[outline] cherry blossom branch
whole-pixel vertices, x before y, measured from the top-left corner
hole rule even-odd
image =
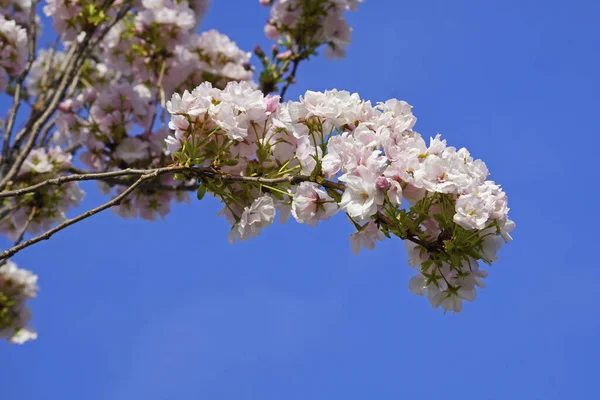
[[[18,172],[26,158],[31,151],[43,127],[48,121],[56,110],[60,101],[64,94],[67,87],[73,84],[73,79],[77,76],[83,65],[83,62],[95,46],[99,44],[102,39],[117,22],[124,17],[130,8],[125,6],[114,20],[103,29],[96,40],[91,40],[95,29],[86,32],[86,36],[82,42],[74,46],[69,52],[66,58],[65,65],[60,81],[51,98],[44,105],[44,110],[41,115],[37,116],[33,115],[29,122],[22,130],[18,136],[23,137],[26,132],[29,132],[29,138],[24,148],[20,153],[4,178],[0,180],[0,190],[6,187],[6,185]],[[13,150],[20,146],[17,139]]]
[[[0,254],[0,260],[10,257],[17,252],[42,240],[47,240],[55,233],[73,224],[120,203],[127,195],[144,182],[163,174],[170,173],[186,173],[197,177],[202,176],[217,176],[224,181],[233,182],[258,183],[268,185],[284,183],[296,184],[303,182],[314,182],[326,188],[343,191],[346,187],[342,183],[300,175],[272,178],[252,177],[228,174],[224,174],[209,168],[193,168],[178,166],[172,166],[152,170],[134,169],[128,169],[98,173],[86,173],[74,174],[47,180],[25,188],[0,193],[0,198],[14,197],[33,192],[45,187],[53,185],[57,186],[74,181],[103,180],[129,176],[141,176],[126,191],[109,202],[63,223],[43,234],[20,245],[17,244],[12,248]],[[441,252],[442,244],[438,242],[427,242],[420,239],[416,234],[408,232],[406,239],[420,246],[433,253]],[[381,222],[391,227],[399,223],[379,211],[376,218]],[[192,185],[189,190],[196,188]],[[23,235],[27,228],[20,234]]]
[[[73,48],[69,51],[65,65],[65,71],[60,82],[53,95],[48,105],[39,117],[23,128],[22,132],[29,132],[29,137],[23,149],[12,164],[7,174],[0,182],[0,189],[3,189],[9,181],[13,179],[21,167],[27,156],[31,151],[35,143],[41,129],[54,112],[67,86],[70,82],[70,78],[76,63],[76,55],[77,49],[81,46],[73,46]],[[81,47],[85,46],[87,43],[85,40]],[[19,144],[15,143],[15,149]]]
[[[95,173],[86,172],[76,168],[70,168],[70,171],[79,172],[74,174],[48,179],[37,184],[22,188],[9,191],[0,192],[0,199],[21,196],[25,194],[34,192],[48,186],[59,186],[66,183],[76,181],[104,180],[121,177],[142,176],[150,174],[162,175],[168,173],[184,173],[197,177],[201,176],[214,177],[220,177],[223,181],[232,182],[240,182],[266,184],[275,184],[286,183],[295,184],[306,181],[318,183],[324,187],[339,190],[344,190],[344,184],[326,180],[322,180],[302,175],[289,176],[289,175],[277,178],[272,178],[252,177],[237,175],[226,174],[210,168],[205,168],[177,166],[166,167],[153,169],[136,169],[130,168],[121,170]]]
[[[126,176],[141,176],[122,193],[113,199],[95,208],[66,221],[38,236],[16,245],[0,254],[0,261],[8,258],[28,247],[43,240],[47,240],[56,233],[72,225],[120,203],[126,197],[143,183],[166,173],[181,173],[199,176],[217,177],[227,182],[238,182],[255,183],[269,185],[284,183],[296,184],[302,182],[315,182],[327,188],[343,190],[343,184],[302,175],[290,176],[285,176],[277,178],[270,178],[254,177],[226,174],[207,168],[193,168],[177,166],[147,170],[129,169],[99,173],[75,174],[57,178],[49,179],[38,184],[21,189],[0,193],[0,198],[4,198],[29,193],[50,185],[59,185],[73,181],[100,180]]]
[[[2,149],[2,160],[8,162],[7,158],[9,150],[9,146],[13,128],[21,101],[21,92],[23,83],[29,72],[35,60],[36,32],[37,25],[35,20],[36,12],[36,8],[38,0],[33,0],[30,9],[30,32],[28,32],[28,60],[25,68],[18,78],[15,89],[12,106],[8,116],[7,126],[4,135]]]
[[[1,253],[0,254],[0,260],[7,259],[25,248],[41,241],[50,239],[52,235],[74,224],[90,217],[113,206],[117,205],[139,186],[144,182],[155,177],[159,174],[155,171],[141,176],[135,183],[130,186],[122,193],[113,199],[101,205],[78,216],[63,222],[55,227],[40,235],[15,246]]]

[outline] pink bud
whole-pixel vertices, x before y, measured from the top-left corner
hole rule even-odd
[[[62,102],[58,105],[58,109],[62,112],[69,112],[71,111],[72,103],[73,103],[72,99],[68,99]]]
[[[264,32],[268,39],[269,38],[270,40],[274,40],[276,39],[280,36],[279,33],[279,32],[275,26],[271,24],[267,24],[266,26],[265,24]]]
[[[376,178],[376,187],[378,190],[385,191],[390,188],[390,184],[387,178],[381,176]]]
[[[141,22],[137,22],[134,24],[135,30],[135,31],[137,34],[141,34],[144,30],[145,29],[143,24]]]
[[[272,2],[272,0],[259,0],[259,3],[264,6],[270,6]]]
[[[291,50],[288,50],[284,52],[277,55],[277,59],[282,60],[284,60],[288,58],[293,54]]]
[[[97,92],[92,90],[93,91],[88,92],[85,96],[85,101],[90,102],[94,102],[96,99],[98,94]]]
[[[281,96],[268,94],[264,99],[266,107],[266,111],[269,113],[274,113],[277,109],[280,101],[280,97]]]

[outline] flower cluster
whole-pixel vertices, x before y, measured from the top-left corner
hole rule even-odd
[[[158,184],[153,185],[149,188],[142,188],[124,199],[119,205],[112,208],[113,212],[123,218],[129,219],[138,217],[148,221],[153,221],[158,218],[163,219],[169,214],[172,202],[179,203],[184,202],[189,204],[189,192],[182,190],[177,190],[184,188],[181,182],[175,180],[170,176],[165,175],[160,177]],[[100,190],[105,194],[112,194],[113,188],[103,182]],[[116,194],[118,195],[127,189],[127,186],[116,185]]]
[[[350,44],[352,31],[343,14],[350,10],[356,10],[361,0],[275,0],[275,2],[269,1],[260,1],[265,5],[272,5],[269,19],[264,30],[268,38],[275,39],[283,36],[292,38],[293,42],[303,47],[314,45],[327,44],[326,57],[331,58],[342,58],[345,54],[345,48]]]
[[[314,226],[340,211],[344,211],[359,231],[351,237],[354,251],[374,248],[376,241],[393,234],[414,245],[410,251],[411,266],[420,267],[418,278],[411,280],[411,288],[419,294],[427,293],[432,305],[459,312],[462,299],[474,300],[475,286],[481,286],[485,273],[479,270],[478,260],[488,263],[496,260],[496,254],[502,242],[511,240],[510,233],[515,224],[507,218],[508,209],[506,195],[494,182],[485,180],[489,174],[484,162],[472,158],[467,150],[450,147],[439,135],[427,142],[413,129],[416,120],[408,103],[393,99],[375,106],[346,91],[307,92],[299,101],[280,104],[278,97],[264,95],[246,82],[230,82],[222,91],[206,83],[183,95],[175,94],[166,106],[171,115],[170,127],[175,133],[165,141],[175,160],[180,165],[211,168],[216,172],[255,178],[255,183],[236,183],[224,185],[221,177],[203,180],[203,189],[220,198],[227,205],[222,212],[233,226],[229,240],[252,238],[274,221],[275,209],[291,214],[299,222]]]
[[[27,57],[27,34],[25,28],[18,25],[16,21],[7,19],[0,12],[0,92],[6,88],[8,81],[7,77],[16,77],[23,71]]]
[[[4,15],[7,18],[14,20],[18,24],[24,27],[28,26],[30,22],[30,13],[32,2],[31,0],[0,0],[0,14]]]
[[[170,92],[190,74],[194,68],[192,52],[198,48],[197,37],[193,33],[207,8],[208,1],[145,0],[135,2],[136,12],[130,14],[110,30],[103,44],[103,49],[112,67],[134,77],[137,82],[147,84],[153,87],[164,86],[166,91]],[[169,83],[164,77],[171,77]]]
[[[176,47],[175,57],[168,65],[163,84],[167,93],[172,94],[177,88],[194,87],[205,81],[211,82],[216,87],[223,88],[230,81],[250,81],[254,75],[249,63],[251,53],[242,51],[229,37],[215,30],[210,30],[197,35],[191,35],[187,43]]]
[[[65,58],[64,52],[60,51],[56,51],[49,49],[40,49],[35,60],[32,64],[31,68],[26,79],[27,88],[29,95],[37,96],[45,91],[49,90],[51,85],[57,77]]]
[[[80,33],[89,30],[91,26],[96,26],[107,20],[109,15],[113,14],[117,8],[129,0],[118,0],[111,2],[106,2],[102,0],[84,0],[80,1],[66,0],[46,0],[46,4],[43,8],[44,15],[53,18],[53,27],[57,34],[61,35],[63,40],[70,41],[74,40]],[[104,8],[106,4],[110,5],[108,9]]]
[[[37,283],[37,276],[26,270],[18,268],[12,261],[6,260],[0,267],[0,338],[5,338],[11,343],[21,344],[27,341],[37,339],[37,334],[32,328],[27,326],[31,320],[31,311],[25,304],[28,299],[35,298],[38,290]]]
[[[146,86],[140,84],[134,86],[124,81],[104,88],[87,89],[73,98],[67,100],[60,105],[57,120],[57,131],[54,137],[55,142],[61,144],[67,143],[84,145],[86,149],[81,155],[81,160],[90,168],[100,171],[111,167],[136,164],[136,162],[158,157],[162,154],[162,137],[150,134],[134,136],[129,135],[135,125],[148,132],[154,110],[150,104],[152,95]]]
[[[0,221],[0,232],[14,241],[26,231],[33,234],[48,230],[54,224],[66,219],[65,212],[71,208],[77,206],[84,195],[77,182],[70,182],[57,188],[46,188],[37,192],[18,197],[12,197],[0,200],[0,205],[7,207],[11,210],[10,214]],[[31,151],[25,160],[19,172],[17,179],[9,184],[8,189],[10,190],[23,188],[41,182],[50,177],[64,174],[71,165],[72,157],[70,153],[65,153],[60,147],[56,146],[47,150],[43,148],[38,148]]]

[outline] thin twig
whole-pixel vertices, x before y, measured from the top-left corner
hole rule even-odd
[[[80,149],[80,148],[84,146],[80,143],[73,143],[65,149],[62,151],[65,153],[70,153],[74,154],[74,152]]]
[[[45,126],[41,133],[40,138],[40,142],[38,142],[38,146],[45,147],[47,146],[52,136],[50,132],[55,126],[55,125],[57,118],[55,115],[50,122]]]
[[[280,100],[283,101],[285,95],[292,82],[295,82],[295,76],[297,72],[298,67],[302,58],[295,58],[293,62],[293,65],[292,70],[290,74],[286,79],[286,83],[282,89],[280,95]]]
[[[35,216],[35,214],[37,210],[36,206],[32,207],[32,208],[27,220],[18,237],[13,246],[16,246],[20,244],[24,237],[27,231]]]

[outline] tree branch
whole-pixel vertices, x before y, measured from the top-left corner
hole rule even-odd
[[[27,231],[35,216],[35,214],[37,210],[38,209],[34,206],[31,210],[27,220],[13,246],[16,246],[20,244],[24,237]]]
[[[25,248],[41,241],[49,239],[52,235],[74,224],[113,206],[120,204],[122,200],[143,183],[166,173],[181,173],[194,176],[218,177],[227,182],[237,182],[256,183],[268,185],[284,183],[296,184],[307,181],[314,182],[328,188],[343,190],[344,185],[340,183],[324,180],[313,178],[309,176],[300,175],[275,178],[249,177],[245,176],[225,174],[209,168],[194,168],[178,166],[173,166],[150,170],[130,169],[97,173],[74,174],[47,180],[25,188],[0,193],[0,198],[17,196],[32,192],[51,185],[59,185],[69,182],[78,181],[112,179],[116,177],[131,176],[138,176],[140,177],[122,193],[113,199],[72,219],[65,221],[41,235],[16,245],[0,254],[0,261],[8,258]]]
[[[123,170],[95,173],[91,173],[72,167],[70,171],[81,172],[70,175],[49,179],[28,187],[10,191],[0,192],[0,199],[19,196],[36,191],[49,186],[59,186],[66,183],[76,181],[105,180],[112,180],[116,178],[138,176],[140,177],[122,193],[110,201],[102,205],[64,222],[44,233],[21,244],[16,243],[12,248],[0,254],[0,261],[12,256],[23,249],[43,240],[47,240],[54,234],[80,221],[118,204],[134,190],[145,182],[164,174],[171,173],[182,173],[188,176],[218,178],[226,182],[255,183],[269,185],[287,183],[294,185],[303,182],[314,182],[326,188],[343,191],[346,187],[343,183],[302,175],[292,176],[288,175],[276,178],[266,178],[226,174],[211,168],[204,168],[177,166],[170,166],[148,170],[128,168]],[[438,241],[432,242],[423,241],[416,234],[408,232],[406,239],[424,248],[429,252],[436,253],[443,251],[443,244]],[[382,213],[378,213],[376,217],[380,222],[392,227],[398,224],[390,218]],[[160,187],[166,190],[177,190],[182,188],[174,188]],[[197,187],[197,185],[183,188],[186,190]],[[20,241],[27,228],[25,228],[20,237]],[[34,218],[32,213],[30,219]]]
[[[37,191],[48,186],[59,186],[66,183],[76,181],[103,180],[108,180],[113,178],[131,176],[141,176],[149,174],[155,174],[155,176],[170,173],[184,173],[196,177],[204,176],[211,177],[220,177],[223,181],[230,182],[241,182],[252,183],[273,184],[286,183],[295,184],[306,181],[315,182],[325,187],[340,190],[344,190],[344,184],[326,180],[319,182],[316,178],[312,178],[308,176],[300,175],[291,176],[289,175],[277,178],[267,178],[225,174],[217,170],[210,168],[204,168],[177,166],[171,166],[162,168],[150,169],[135,169],[131,168],[114,171],[95,173],[90,173],[73,167],[68,170],[77,173],[70,175],[48,179],[39,183],[24,188],[8,191],[0,192],[0,199],[20,196],[29,193]]]
[[[130,186],[122,193],[113,199],[101,205],[78,216],[63,222],[55,227],[40,235],[15,246],[5,251],[0,254],[0,261],[9,258],[23,249],[28,247],[43,240],[47,240],[56,233],[76,223],[92,216],[113,206],[117,205],[140,185],[145,181],[156,177],[159,174],[155,171],[141,176],[135,183]]]
[[[26,133],[29,133],[29,138],[24,148],[19,154],[10,168],[6,176],[0,179],[0,190],[4,189],[9,181],[15,177],[29,153],[30,153],[43,127],[48,121],[56,110],[60,101],[64,95],[66,90],[70,85],[81,69],[84,61],[94,47],[99,44],[102,39],[108,32],[120,19],[124,17],[130,8],[127,5],[117,16],[117,17],[100,32],[96,40],[92,40],[95,29],[86,32],[86,36],[81,43],[74,45],[67,55],[60,81],[49,100],[43,105],[44,111],[38,115],[33,115],[29,122],[19,133],[18,137],[24,137]],[[13,148],[13,151],[18,148],[21,140],[17,139]]]
[[[38,136],[40,130],[53,113],[69,82],[69,77],[71,76],[76,63],[76,53],[79,46],[73,46],[68,54],[64,73],[58,87],[56,89],[52,98],[42,114],[34,121],[23,128],[21,132],[29,132],[29,137],[23,149],[19,154],[4,178],[0,180],[0,189],[3,189],[6,185],[18,172],[26,158],[32,149]],[[15,143],[15,148],[20,144]]]
[[[280,95],[280,100],[283,101],[285,95],[292,82],[295,81],[295,76],[297,72],[299,64],[302,59],[303,58],[294,58],[292,70],[290,74],[286,79],[286,83],[282,89]]]

